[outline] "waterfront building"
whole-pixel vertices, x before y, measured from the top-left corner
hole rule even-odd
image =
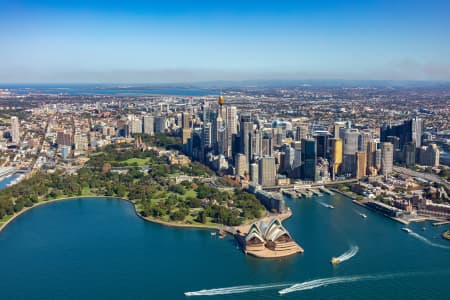
[[[301,175],[301,179],[307,181],[315,181],[316,179],[317,151],[316,141],[313,139],[303,139],[301,149],[302,156]]]
[[[20,126],[18,117],[14,116],[12,116],[11,119],[11,141],[16,144],[19,143],[20,143]]]
[[[264,254],[259,255],[259,253],[263,253],[266,251],[275,251],[279,252],[277,256],[285,256],[297,253],[303,251],[293,240],[289,233],[282,225],[280,221],[276,218],[274,218],[268,223],[255,223],[251,225],[245,239],[245,252],[251,254],[258,256],[264,256]]]
[[[387,142],[383,142],[382,144],[381,151],[381,170],[383,175],[386,176],[392,173],[393,166],[393,162],[394,150],[392,143]]]
[[[276,182],[275,183],[276,175],[276,170],[275,159],[274,157],[264,156],[258,160],[258,176],[259,184],[262,186],[274,186]]]

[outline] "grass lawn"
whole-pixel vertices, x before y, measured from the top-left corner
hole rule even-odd
[[[128,165],[136,164],[136,162],[138,166],[144,166],[149,164],[150,160],[150,158],[143,158],[145,159],[137,158],[130,158],[130,159],[123,161],[120,163],[124,163]]]

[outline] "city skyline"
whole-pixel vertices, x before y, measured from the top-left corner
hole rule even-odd
[[[60,3],[54,0],[7,2],[0,13],[0,35],[2,39],[0,50],[0,83],[167,83],[224,80],[288,80],[311,79],[366,80],[450,80],[450,39],[446,33],[449,23],[449,4],[445,1],[434,1],[430,4],[423,1],[373,1],[361,3],[348,0],[337,4],[330,1],[313,1],[274,3],[261,3],[256,1],[223,3],[173,1],[169,3],[136,1],[124,3],[107,1],[78,1],[74,3]]]

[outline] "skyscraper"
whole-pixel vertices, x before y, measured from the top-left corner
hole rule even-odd
[[[277,183],[275,181],[276,177],[276,173],[275,158],[273,157],[266,156],[261,158],[260,158],[258,162],[258,172],[259,172],[258,176],[259,184],[263,186],[273,186]]]
[[[143,118],[143,131],[144,133],[149,135],[152,136],[154,135],[154,120],[153,116],[147,115],[146,114]]]
[[[258,178],[259,178],[258,164],[254,163],[253,162],[250,166],[250,180],[255,183],[257,183],[259,182]]]
[[[343,146],[342,139],[338,138],[333,138],[329,140],[330,144],[330,151],[331,153],[330,157],[332,168],[332,177],[336,176],[339,172],[343,159]]]
[[[376,158],[377,144],[375,140],[371,140],[367,142],[366,158],[367,174],[369,174],[369,175],[373,173],[373,168],[376,168]]]
[[[317,152],[316,140],[312,139],[303,139],[301,148],[302,154],[301,177],[302,180],[309,181],[315,181],[316,179]]]
[[[235,170],[236,176],[243,176],[247,174],[248,174],[248,165],[246,156],[244,154],[238,153],[235,157]]]
[[[20,141],[20,127],[18,117],[14,116],[12,116],[11,119],[11,134],[12,142],[15,143],[19,143]]]
[[[343,132],[343,156],[342,173],[346,174],[350,174],[354,175],[356,172],[356,152],[358,152],[359,144],[359,138],[360,134],[357,129],[346,128]]]
[[[388,142],[384,142],[383,144],[382,142],[381,155],[381,170],[383,175],[386,176],[392,173],[393,165],[393,159],[394,151],[393,144]]]
[[[314,133],[314,137],[316,141],[317,145],[317,155],[318,157],[327,158],[328,150],[328,140],[331,135],[328,131],[315,131]]]
[[[226,108],[226,119],[227,139],[227,147],[228,155],[226,156],[231,156],[232,151],[232,147],[233,135],[237,135],[237,108],[234,106],[230,106]]]
[[[356,153],[356,172],[355,176],[357,179],[361,179],[362,177],[366,176],[366,153],[360,151]]]
[[[244,113],[246,114],[241,114],[240,119],[240,153],[244,154],[247,156],[247,160],[249,163],[251,159],[250,146],[250,134],[253,128],[253,123],[251,120],[251,116],[252,115]]]
[[[440,160],[440,153],[439,149],[436,144],[431,144],[426,147],[424,146],[421,147],[420,152],[419,159],[420,157],[420,164],[427,166],[430,166],[435,167],[439,166]]]

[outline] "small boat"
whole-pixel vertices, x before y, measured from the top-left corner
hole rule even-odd
[[[338,258],[334,257],[333,257],[330,262],[332,265],[336,265],[340,263],[341,262]]]
[[[426,231],[426,227],[423,227],[422,230],[425,231]]]
[[[331,209],[334,209],[334,206],[333,205],[329,205],[328,203],[327,207]]]
[[[216,236],[217,233],[215,232],[211,232],[210,235],[212,236]]]
[[[400,229],[408,233],[412,233],[412,230],[406,227],[404,227]]]
[[[367,215],[363,213],[360,213],[360,216],[365,219],[366,217],[367,219]]]

